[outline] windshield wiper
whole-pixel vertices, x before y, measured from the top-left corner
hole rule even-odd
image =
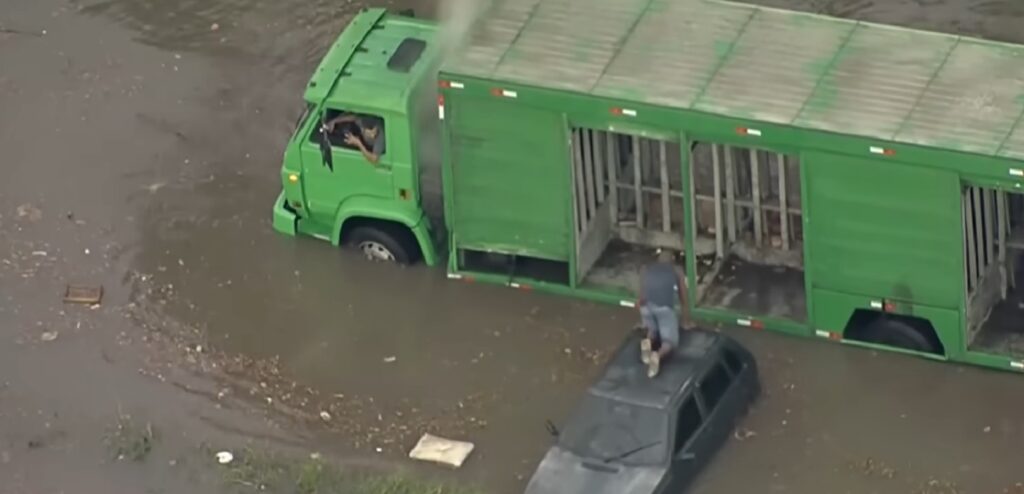
[[[614,456],[609,457],[604,460],[605,463],[609,463],[615,461],[619,461],[639,452],[649,449],[658,445],[662,444],[663,441],[660,440],[647,444],[641,446],[621,453]]]

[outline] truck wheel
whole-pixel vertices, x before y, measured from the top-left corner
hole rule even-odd
[[[885,317],[880,317],[868,327],[864,339],[870,342],[903,349],[927,353],[935,353],[939,351],[927,337],[911,325],[906,322]]]
[[[413,254],[415,250],[408,245],[408,235],[403,235],[399,228],[391,228],[371,226],[360,226],[353,230],[347,237],[347,244],[360,250],[369,260],[395,263],[404,265],[409,264],[413,261]]]

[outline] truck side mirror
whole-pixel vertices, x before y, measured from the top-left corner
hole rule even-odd
[[[331,144],[329,140],[326,124],[322,122],[319,132],[319,146],[324,164],[329,170],[333,171],[333,158],[331,148]]]

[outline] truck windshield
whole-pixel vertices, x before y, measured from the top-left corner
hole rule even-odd
[[[617,460],[626,465],[654,465],[664,463],[666,456],[666,438],[668,434],[667,414],[661,410],[600,397],[588,394],[573,413],[559,436],[559,446],[579,456],[593,460],[606,460],[619,457],[628,452],[635,451]]]

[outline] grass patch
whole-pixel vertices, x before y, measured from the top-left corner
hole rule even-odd
[[[109,428],[105,441],[112,458],[116,460],[124,460],[140,462],[145,460],[152,450],[156,439],[156,433],[151,423],[138,424],[128,415],[119,415],[116,423]]]
[[[237,454],[230,464],[221,466],[225,483],[239,490],[267,492],[278,494],[485,494],[480,489],[422,479],[399,473],[386,474],[342,469],[318,459],[298,460],[288,459],[249,450]]]

